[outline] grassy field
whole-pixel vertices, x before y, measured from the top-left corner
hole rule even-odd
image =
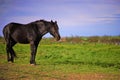
[[[1,37],[0,42],[0,80],[120,80],[120,37],[74,37],[76,38],[73,37],[69,38],[63,38],[61,42],[56,42],[52,39],[43,39],[39,45],[37,52],[36,60],[37,64],[36,66],[32,66],[29,64],[30,56],[30,48],[28,44],[27,45],[21,44],[16,44],[18,45],[14,46],[14,49],[17,55],[17,58],[15,59],[15,63],[8,63],[6,59],[5,43],[3,39]]]

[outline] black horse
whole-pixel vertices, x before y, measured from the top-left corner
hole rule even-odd
[[[36,54],[38,45],[40,40],[42,39],[42,36],[49,32],[55,39],[56,37],[56,40],[60,40],[60,38],[59,29],[56,21],[54,22],[51,20],[52,21],[38,20],[37,21],[29,23],[30,24],[24,24],[14,23],[10,23],[6,25],[3,29],[4,39],[5,37],[6,43],[7,58],[8,62],[10,62],[8,61],[14,62],[14,57],[16,57],[16,55],[12,47],[17,43],[21,43],[26,44],[30,43],[31,51],[31,53],[30,64],[34,64],[34,65],[36,64],[35,59]]]

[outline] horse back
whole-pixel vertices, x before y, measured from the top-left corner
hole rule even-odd
[[[32,24],[24,24],[14,23],[10,23],[4,27],[3,32],[5,39],[6,40],[10,39],[16,41],[14,42],[25,43],[29,43],[31,37],[32,35],[32,39],[35,39],[33,37],[37,36],[36,35],[36,30],[38,30],[33,27],[36,27]]]

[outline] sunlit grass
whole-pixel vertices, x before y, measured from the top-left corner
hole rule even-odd
[[[7,63],[6,56],[5,45],[4,43],[0,43],[0,70],[1,70],[0,74],[0,78],[2,77],[6,79],[10,79],[12,80],[12,78],[17,79],[32,79],[30,80],[37,78],[35,79],[40,79],[40,77],[44,80],[49,80],[49,78],[52,78],[61,79],[61,75],[63,79],[66,77],[66,74],[73,73],[95,73],[114,74],[118,74],[119,76],[120,70],[120,45],[111,44],[97,43],[91,43],[87,42],[81,43],[61,42],[52,42],[49,40],[44,40],[46,41],[41,41],[41,42],[38,47],[36,58],[37,65],[35,66],[30,66],[29,62],[30,60],[30,46],[28,43],[27,45],[21,44],[16,44],[18,45],[14,46],[14,49],[17,55],[17,58],[15,58],[15,63]],[[55,75],[54,72],[57,72]],[[64,75],[61,74],[65,73],[64,74]],[[16,75],[16,77],[13,76]],[[6,75],[9,74],[11,75]]]

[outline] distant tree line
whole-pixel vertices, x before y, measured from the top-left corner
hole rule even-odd
[[[92,43],[99,43],[112,44],[120,45],[120,36],[98,36],[84,37],[75,36],[77,37],[72,36],[74,37],[65,37],[61,39],[62,42],[66,42],[77,43],[83,43],[87,42]]]

